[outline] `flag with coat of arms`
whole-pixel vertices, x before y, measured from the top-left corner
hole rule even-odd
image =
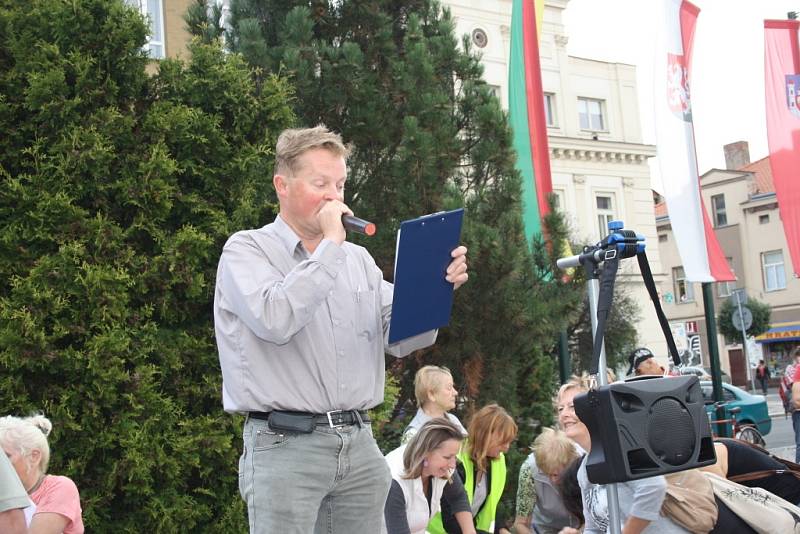
[[[694,33],[700,9],[686,0],[661,0],[661,21],[656,39],[656,53],[654,67],[654,105],[658,160],[663,184],[663,192],[670,215],[670,222],[687,280],[694,282],[731,281],[735,279],[711,225],[701,193],[696,153],[691,98],[691,58]]]
[[[767,133],[771,167],[779,211],[795,276],[800,276],[800,48],[798,44],[799,20],[765,20],[764,24],[765,32],[765,80]]]

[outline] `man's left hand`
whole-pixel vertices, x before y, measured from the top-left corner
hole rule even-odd
[[[453,250],[451,254],[453,259],[446,270],[446,280],[454,284],[454,289],[458,289],[462,285],[468,280],[467,265],[466,259],[467,249],[466,247],[462,245]]]

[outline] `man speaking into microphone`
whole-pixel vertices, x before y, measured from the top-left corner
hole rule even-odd
[[[353,213],[344,202],[348,151],[339,135],[320,127],[284,130],[277,141],[273,182],[279,202],[279,213],[273,222],[259,229],[242,231],[228,238],[218,265],[214,306],[215,330],[223,378],[223,406],[226,411],[247,414],[243,433],[244,449],[239,464],[240,492],[247,505],[251,533],[379,533],[384,504],[391,480],[387,465],[373,438],[367,411],[383,401],[385,351],[399,358],[435,342],[436,330],[391,345],[387,342],[393,290],[365,248],[347,242],[344,221],[351,226]],[[458,287],[467,281],[466,247],[460,246],[454,250],[444,278]]]

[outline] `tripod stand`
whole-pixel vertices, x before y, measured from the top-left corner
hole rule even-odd
[[[583,265],[587,282],[587,290],[596,359],[593,359],[591,374],[597,377],[600,386],[608,385],[605,345],[602,336],[605,325],[605,318],[612,302],[610,296],[603,304],[605,313],[600,314],[599,298],[600,294],[600,264],[607,260],[616,260],[631,257],[644,250],[643,237],[631,231],[624,231],[622,221],[611,221],[608,225],[610,234],[598,244],[584,248],[583,254],[557,259],[557,266],[563,270]],[[608,506],[610,533],[620,534],[620,518],[618,493],[616,484],[608,484],[606,487]],[[598,315],[603,316],[602,325],[598,325]],[[613,277],[611,283],[613,291]],[[614,276],[617,268],[614,267]]]

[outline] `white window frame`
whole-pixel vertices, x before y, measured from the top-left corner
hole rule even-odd
[[[608,222],[619,219],[616,215],[616,200],[614,192],[596,192],[594,195],[594,206],[596,217],[597,227],[599,234],[598,238],[601,240],[607,236],[609,232],[608,227]],[[609,198],[610,202],[610,208],[600,208],[597,201],[601,198]]]
[[[555,112],[555,94],[546,92],[543,99],[545,112],[546,124],[547,127],[557,127],[557,124]]]
[[[152,59],[164,59],[166,55],[164,17],[164,4],[163,0],[124,0],[125,2],[137,9],[148,19],[149,27],[148,41],[143,47]],[[157,13],[150,11],[149,1],[153,1],[157,3]],[[153,35],[160,35],[162,39],[158,40],[154,39]]]
[[[712,195],[710,200],[711,200],[713,215],[714,227],[722,227],[728,225],[727,214],[724,194],[720,194],[716,195]],[[721,200],[721,206],[720,208],[719,202]]]
[[[578,97],[578,102],[579,128],[584,131],[601,132],[607,131],[605,115],[605,101],[601,99],[590,98],[586,97]],[[593,121],[593,117],[599,118]],[[599,124],[595,123],[599,120]]]
[[[720,298],[730,297],[733,293],[736,288],[734,281],[725,281],[721,282],[717,282],[717,293]]]
[[[782,249],[767,251],[761,253],[761,259],[764,287],[766,292],[776,291],[786,289],[786,279],[785,266]],[[780,261],[769,261],[767,255],[780,255]]]
[[[675,297],[675,302],[678,304],[694,302],[695,298],[693,284],[689,281],[686,278],[685,272],[682,266],[673,268],[673,273]]]

